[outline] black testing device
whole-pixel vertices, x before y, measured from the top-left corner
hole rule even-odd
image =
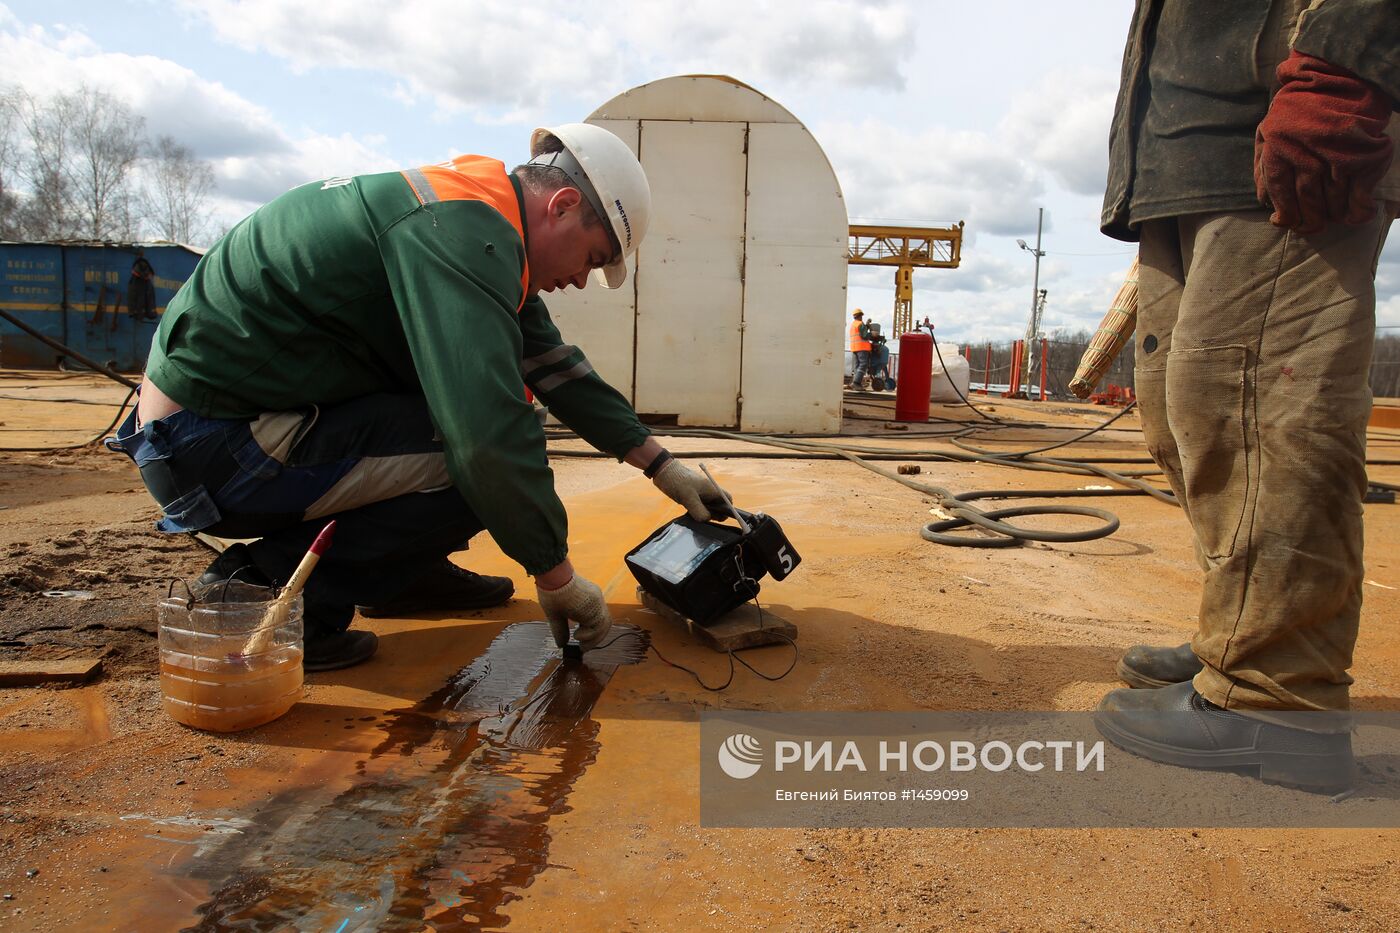
[[[802,560],[776,520],[766,514],[733,510],[740,527],[682,516],[659,528],[626,555],[625,562],[642,589],[678,613],[702,625],[754,598],[759,593],[759,581],[767,572],[778,582],[788,577]]]

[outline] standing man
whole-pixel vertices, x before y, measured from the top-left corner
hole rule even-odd
[[[1141,243],[1136,384],[1146,440],[1189,519],[1204,577],[1197,635],[1180,648],[1134,647],[1121,660],[1118,673],[1138,690],[1114,690],[1100,704],[1099,726],[1110,739],[1138,754],[1191,767],[1218,767],[1226,755],[1266,779],[1320,788],[1345,782],[1352,754],[1342,715],[1300,731],[1294,711],[1346,712],[1362,594],[1362,513],[1377,261],[1400,194],[1393,163],[1394,103],[1400,96],[1400,5],[1393,0],[1276,0],[1244,4],[1197,0],[1139,0],[1128,43],[1110,146],[1110,172],[1101,227],[1112,237]]]
[[[872,345],[863,318],[863,311],[858,308],[853,312],[848,331],[848,347],[854,354],[855,364],[850,385],[853,390],[861,390],[864,378],[869,374]]]
[[[158,319],[155,309],[154,269],[144,255],[144,249],[138,247],[129,277],[127,295],[128,313],[134,322],[153,321]]]
[[[322,525],[337,520],[336,539],[305,589],[305,667],[321,671],[360,663],[376,651],[374,633],[347,630],[357,606],[367,617],[475,609],[504,603],[514,593],[510,580],[463,571],[447,559],[483,528],[535,579],[538,599],[562,648],[574,622],[583,648],[596,647],[611,625],[600,587],[576,575],[568,558],[567,515],[554,490],[541,424],[524,393],[527,385],[559,418],[589,442],[642,470],[665,493],[701,519],[719,499],[706,479],[681,465],[650,436],[626,401],[595,373],[580,349],[563,343],[540,294],[585,285],[590,271],[616,289],[647,229],[652,199],[641,165],[616,135],[587,124],[569,124],[533,133],[530,162],[508,172],[500,161],[473,155],[401,172],[332,179],[295,188],[251,214],[206,254],[164,315],[152,347],[139,404],[111,443],[132,457],[163,513],[160,530],[259,540],[225,550],[200,581],[286,582]]]

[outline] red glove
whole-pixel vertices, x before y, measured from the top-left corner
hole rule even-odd
[[[1376,206],[1372,194],[1391,162],[1393,145],[1385,130],[1394,106],[1386,94],[1349,71],[1295,50],[1276,70],[1282,85],[1256,132],[1255,181],[1260,201],[1273,207],[1271,223],[1306,234],[1320,232],[1328,222],[1363,224],[1375,216]]]

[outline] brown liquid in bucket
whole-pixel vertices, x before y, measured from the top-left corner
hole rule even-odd
[[[269,617],[272,591],[236,582],[208,589],[193,604],[182,598],[165,599],[159,605],[160,681],[163,708],[175,721],[199,729],[221,732],[241,731],[267,723],[286,713],[301,697],[303,680],[302,605],[299,597],[292,601],[285,616],[278,616],[275,628],[261,632]],[[258,647],[248,654],[250,643]]]
[[[287,712],[301,696],[303,682],[302,651],[296,650],[258,668],[237,664],[225,664],[214,670],[201,670],[162,661],[160,671],[163,709],[175,720],[191,727],[218,732],[229,732],[247,729],[272,721]]]

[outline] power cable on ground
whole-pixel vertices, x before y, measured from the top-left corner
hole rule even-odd
[[[1055,449],[1076,443],[1104,430],[1136,408],[1137,402],[1133,401],[1116,415],[1099,425],[1065,441],[1025,451],[1011,452],[999,452],[977,448],[963,442],[957,438],[952,438],[950,442],[971,452],[983,455],[989,455],[1009,459],[1019,458]]]
[[[710,436],[787,448],[806,453],[817,451],[838,456],[900,484],[934,498],[940,508],[952,516],[948,521],[927,524],[920,534],[928,541],[957,546],[994,547],[1012,546],[1029,541],[1064,543],[1087,541],[1107,536],[1119,527],[1119,518],[1105,510],[1074,506],[1027,506],[984,512],[970,506],[946,488],[916,481],[868,462],[877,457],[860,455],[866,449],[810,442],[791,442],[767,436],[739,435],[726,432],[690,429],[666,432],[683,436]],[[996,457],[949,451],[943,455],[952,460],[989,463],[1060,472],[1098,475],[1123,485],[1172,501],[1169,495],[1142,481],[1090,464],[1058,462],[1049,458],[1031,460],[1008,460]],[[1103,524],[1089,530],[1064,532],[1022,528],[998,519],[1031,514],[1078,515],[1098,519]],[[973,525],[1002,537],[976,538],[945,533],[955,528]],[[888,451],[876,451],[882,456]]]
[[[36,330],[1,309],[0,317],[44,343],[110,379],[126,387],[130,390],[118,408],[117,414],[108,426],[92,439],[78,444],[62,446],[27,447],[8,447],[0,448],[4,452],[42,452],[72,450],[88,447],[100,442],[121,420],[129,403],[138,390],[139,384]],[[52,400],[36,399],[36,401],[48,401],[81,402],[77,400]]]
[[[120,423],[133,397],[137,391],[136,387],[132,387],[118,408],[116,415],[106,427],[94,437],[88,440],[77,444],[58,446],[28,447],[0,447],[0,452],[43,452],[73,450],[89,447],[99,443]]]

